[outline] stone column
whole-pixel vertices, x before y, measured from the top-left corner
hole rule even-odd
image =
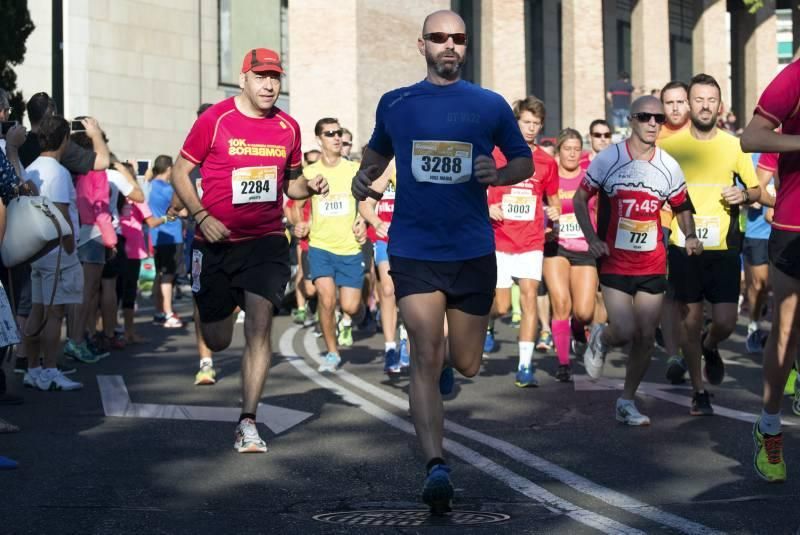
[[[663,87],[671,78],[670,68],[669,5],[668,0],[638,0],[634,5],[631,15],[631,82],[639,94],[649,94],[651,89]]]
[[[481,85],[503,95],[509,103],[526,96],[527,84],[526,85],[525,25],[524,0],[505,0],[501,2],[487,2],[481,5]]]
[[[774,10],[774,2],[765,2],[765,6],[755,16],[753,33],[744,45],[745,62],[744,109],[735,110],[741,125],[743,118],[750,116],[754,109],[762,92],[776,75],[778,65],[776,32],[777,28],[777,20]]]
[[[605,117],[605,104],[604,63],[602,41],[602,36],[597,33],[602,27],[602,3],[595,0],[562,0],[562,127],[572,127],[585,133],[592,120]],[[596,34],[587,39],[586,28],[593,28]]]
[[[692,34],[693,68],[693,73],[705,73],[715,77],[721,87],[723,102],[731,103],[731,87],[729,74],[731,59],[730,32],[726,32],[726,0],[697,0],[698,19]],[[684,80],[687,84],[690,80]]]

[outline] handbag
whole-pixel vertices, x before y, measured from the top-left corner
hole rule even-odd
[[[61,243],[61,239],[72,234],[70,227],[60,210],[48,198],[41,196],[19,196],[10,201],[6,209],[7,217],[5,235],[0,250],[0,255],[5,266],[10,268],[20,264],[31,262],[46,255]]]

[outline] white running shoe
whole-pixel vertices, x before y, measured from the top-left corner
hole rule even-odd
[[[166,319],[163,324],[163,327],[170,329],[183,328],[183,323],[178,316],[173,313],[171,313]]]
[[[244,310],[240,310],[237,315],[237,317],[235,323],[238,324],[243,324],[245,321],[245,312]]]
[[[36,385],[39,390],[46,391],[69,391],[78,390],[83,388],[83,384],[72,380],[63,375],[58,369],[52,368],[45,368],[38,376],[36,380]]]
[[[639,412],[634,403],[617,403],[616,408],[616,420],[630,426],[650,426],[650,419]]]
[[[257,430],[256,422],[249,418],[244,418],[237,426],[235,432],[235,439],[234,448],[240,453],[265,453],[268,449],[266,444],[260,437]]]
[[[318,368],[318,372],[336,372],[341,362],[340,356],[334,353],[329,352],[323,358]]]
[[[37,380],[42,371],[41,366],[36,368],[31,368],[26,371],[24,375],[23,382],[24,386],[28,388],[37,388]]]
[[[586,370],[588,374],[591,378],[596,379],[600,377],[608,349],[602,344],[601,337],[605,325],[597,324],[593,326],[586,349],[583,356]]]

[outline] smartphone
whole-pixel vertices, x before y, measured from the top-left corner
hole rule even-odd
[[[84,132],[86,131],[85,127],[82,122],[77,120],[73,120],[72,122],[71,120],[71,130],[73,133],[78,132]]]
[[[137,160],[137,176],[144,176],[149,168],[151,164],[150,160]]]
[[[2,135],[5,136],[11,128],[17,125],[19,123],[16,121],[3,121],[2,124]]]

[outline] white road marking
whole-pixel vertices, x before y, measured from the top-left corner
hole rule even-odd
[[[646,382],[642,382],[638,390],[639,393],[658,399],[691,408],[691,398],[687,395],[680,395],[663,390],[680,389],[691,392],[692,387],[681,385],[670,385]],[[577,375],[573,376],[575,391],[608,390],[623,390],[624,380],[620,379],[601,378],[594,380],[587,375]],[[715,415],[727,417],[749,423],[754,423],[760,415],[727,408],[714,403],[713,407]],[[795,423],[784,419],[781,424],[789,426],[797,425]]]
[[[105,375],[98,375],[97,379],[105,415],[115,417],[166,419],[179,419],[217,421],[235,423],[241,412],[240,408],[140,403],[132,403],[123,377],[118,375],[109,376]],[[266,425],[274,434],[279,434],[299,424],[314,414],[310,413],[266,404],[259,404],[257,414],[257,420]]]
[[[644,532],[599,514],[579,507],[574,504],[555,495],[527,479],[483,456],[477,452],[453,440],[445,438],[443,446],[446,450],[466,463],[491,476],[513,489],[544,505],[553,512],[562,513],[576,521],[605,533],[612,534],[643,534]],[[279,341],[280,353],[301,373],[319,385],[339,395],[343,400],[391,426],[410,435],[416,435],[412,424],[369,401],[324,376],[312,368],[301,358],[290,358],[298,356],[293,349],[293,337],[301,327],[293,326],[284,332]],[[308,331],[312,337],[314,332]]]
[[[567,485],[580,492],[636,515],[691,535],[708,535],[722,533],[711,528],[665,511],[593,482],[510,443],[445,419],[445,430],[468,438],[503,453],[513,460],[531,467]],[[404,411],[408,410],[408,400],[390,393],[358,377],[344,369],[340,369],[336,374],[340,379],[379,399]],[[321,362],[319,355],[320,351],[312,331],[307,331],[304,337],[304,347],[307,354],[316,362]]]

